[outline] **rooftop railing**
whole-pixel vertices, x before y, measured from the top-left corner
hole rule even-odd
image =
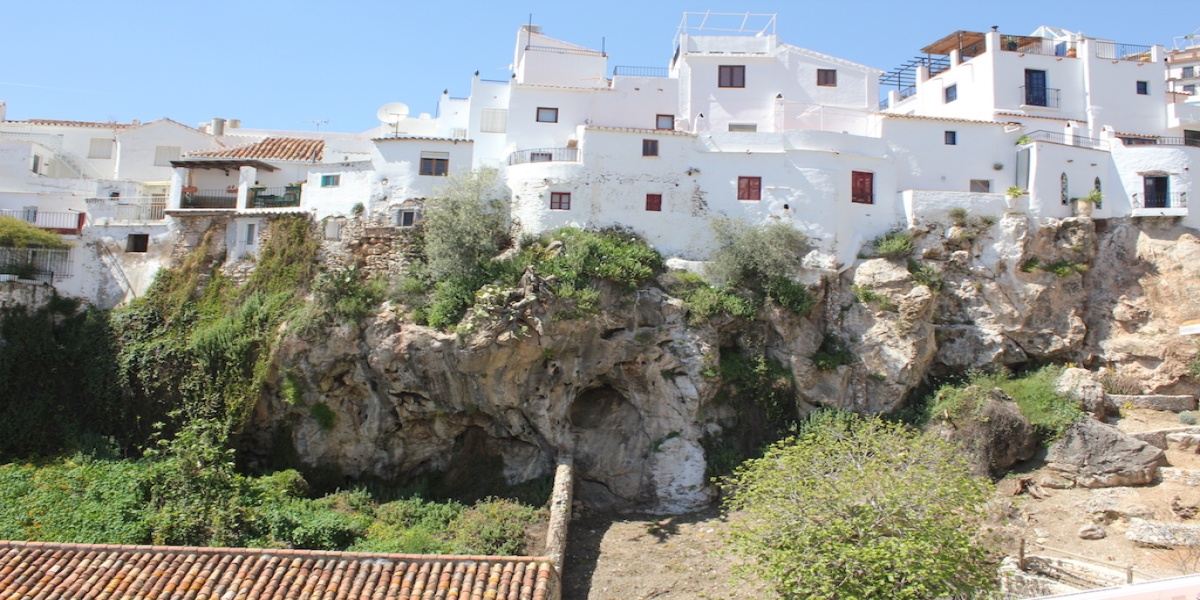
[[[607,55],[603,52],[587,49],[565,48],[550,46],[528,45],[525,47],[526,51],[531,51],[584,56],[604,57]]]
[[[510,154],[508,160],[508,165],[514,165],[527,163],[548,162],[578,162],[579,152],[577,148],[542,148],[540,149],[519,150]]]
[[[92,220],[101,219],[108,219],[114,221],[152,221],[163,220],[165,216],[166,199],[162,197],[121,197],[117,198],[86,198],[87,211]]]
[[[1105,149],[1104,141],[1094,138],[1067,134],[1042,130],[1038,130],[1030,133],[1025,136],[1032,142],[1037,141],[1072,146],[1083,147],[1101,150]]]
[[[86,213],[80,212],[53,212],[41,211],[35,208],[15,210],[9,209],[0,210],[0,216],[5,216],[22,220],[39,228],[64,235],[79,235],[86,219]]]
[[[1176,137],[1166,137],[1150,136],[1146,137],[1130,136],[1117,136],[1125,146],[1146,146],[1169,145],[1196,147],[1200,147],[1200,138]]]
[[[615,66],[613,70],[613,76],[650,77],[664,78],[669,76],[669,67],[649,67],[627,66]]]
[[[1124,44],[1104,41],[1095,41],[1093,44],[1095,48],[1095,57],[1102,59],[1136,61],[1142,62],[1149,61],[1151,57],[1151,46],[1143,45]]]
[[[1072,58],[1076,57],[1077,50],[1075,42],[1050,39],[1039,37],[1004,35],[1001,40],[1001,50],[1026,54],[1055,56]]]

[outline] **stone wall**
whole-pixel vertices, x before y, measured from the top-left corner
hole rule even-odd
[[[47,285],[7,281],[0,283],[0,309],[23,306],[32,311],[36,311],[45,305],[55,294],[55,289]]]
[[[234,213],[224,212],[219,213],[211,212],[197,212],[193,214],[182,215],[177,213],[172,215],[175,221],[177,228],[176,242],[170,256],[170,268],[178,268],[187,256],[205,240],[206,234],[210,229],[214,229],[213,233],[208,239],[210,250],[214,255],[224,254],[227,250],[225,228],[234,217]]]
[[[337,270],[356,265],[364,270],[366,275],[388,277],[404,271],[419,254],[419,228],[394,226],[378,219],[355,218],[338,219],[331,224],[330,220],[323,221],[320,232],[322,236],[321,260],[328,269]],[[336,228],[336,238],[333,233]]]

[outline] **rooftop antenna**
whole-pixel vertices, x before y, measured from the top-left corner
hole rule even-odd
[[[330,123],[328,119],[322,120],[309,120],[305,122],[312,123],[315,127],[318,132],[321,125]]]
[[[400,122],[408,117],[410,113],[409,106],[401,102],[393,102],[383,105],[377,112],[377,116],[378,120],[385,124],[391,124],[393,127],[393,137],[398,137],[398,126]]]

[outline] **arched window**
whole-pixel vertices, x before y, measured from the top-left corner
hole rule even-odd
[[[1063,205],[1067,205],[1069,201],[1068,188],[1068,178],[1065,172],[1061,174],[1060,182],[1061,194],[1061,202]]]
[[[1101,181],[1099,177],[1094,178],[1094,191],[1101,195],[1099,196],[1102,198],[1102,191]],[[1102,208],[1102,200],[1096,202],[1096,209]]]

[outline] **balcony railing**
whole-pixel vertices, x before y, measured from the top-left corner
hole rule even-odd
[[[88,213],[92,220],[107,219],[114,221],[156,221],[165,219],[166,200],[162,197],[121,197],[119,198],[90,198],[86,199]]]
[[[237,188],[211,190],[184,188],[181,199],[181,208],[188,209],[234,209],[237,205]]]
[[[665,67],[649,67],[627,66],[615,66],[613,70],[613,76],[650,77],[664,78],[669,76],[669,68]]]
[[[577,48],[565,48],[549,46],[531,45],[527,45],[525,48],[526,51],[531,51],[552,53],[572,55],[602,57],[607,56],[604,52],[587,49]]]
[[[1039,130],[1026,134],[1030,141],[1037,141],[1072,146],[1083,147],[1100,150],[1106,149],[1103,141],[1095,138],[1065,134],[1043,130]]]
[[[249,188],[249,206],[253,208],[267,208],[296,207],[300,206],[301,186],[263,187],[256,187]]]
[[[1001,49],[1005,51],[1016,52],[1024,54],[1044,55],[1075,58],[1077,50],[1075,42],[1055,40],[1039,37],[1004,35],[1001,40]]]
[[[1161,192],[1147,195],[1147,194],[1134,193],[1131,198],[1131,203],[1134,209],[1138,209],[1145,208],[1149,209],[1158,208],[1187,208],[1187,192]]]
[[[514,165],[527,163],[548,162],[577,162],[579,159],[579,150],[576,148],[544,148],[540,149],[519,150],[510,154],[508,160],[508,165]]]
[[[1020,92],[1024,105],[1033,106],[1038,106],[1050,108],[1060,108],[1060,89],[1042,87],[1020,86]]]
[[[72,275],[73,263],[71,256],[71,248],[59,249],[0,247],[0,280],[7,281],[17,279],[44,281],[52,284],[58,278],[68,277]]]
[[[1122,44],[1113,42],[1097,41],[1092,43],[1095,47],[1095,56],[1101,59],[1120,60],[1146,62],[1151,59],[1151,46],[1143,45]]]
[[[1195,147],[1200,147],[1200,138],[1148,136],[1150,137],[1130,136],[1119,136],[1120,141],[1126,146],[1144,146],[1171,145]]]
[[[80,235],[86,218],[86,213],[80,212],[47,212],[33,208],[18,210],[0,210],[0,216],[12,217],[26,222],[39,228],[63,235]]]

